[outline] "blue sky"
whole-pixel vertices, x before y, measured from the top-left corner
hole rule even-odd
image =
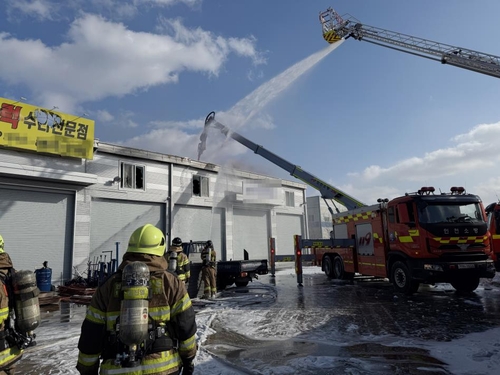
[[[495,0],[483,0],[472,7],[470,1],[423,0],[418,2],[342,0],[290,1],[242,0],[76,0],[69,2],[45,0],[5,0],[0,3],[0,51],[0,96],[16,100],[23,95],[29,103],[79,115],[85,113],[96,122],[96,137],[101,140],[196,159],[198,140],[205,116],[212,110],[216,111],[218,120],[241,134],[368,204],[380,197],[390,198],[428,185],[447,192],[450,186],[464,186],[488,203],[500,196],[499,152],[495,145],[500,137],[500,83],[498,79],[370,44],[349,39],[332,49],[322,38],[317,14],[332,5],[340,14],[348,13],[365,24],[490,54],[500,56],[500,3]],[[293,180],[287,173],[232,141],[224,142],[221,135],[211,132],[201,160]],[[287,73],[275,82],[270,80],[288,70],[295,75]]]

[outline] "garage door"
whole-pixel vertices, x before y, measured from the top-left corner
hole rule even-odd
[[[118,263],[120,263],[123,255],[126,251],[129,239],[134,230],[141,226],[149,223],[154,225],[163,230],[165,227],[165,205],[160,203],[138,202],[118,200],[98,199],[93,198],[91,208],[91,260],[104,258],[106,254],[106,261],[109,261],[111,254],[115,260],[116,241],[120,243],[119,248],[119,258]]]
[[[203,241],[212,240],[219,259],[223,259],[225,252],[225,244],[223,240],[224,236],[224,211],[221,209],[215,209],[200,207],[175,205],[173,211],[172,237],[180,237],[184,242],[195,241]]]
[[[293,235],[302,235],[302,227],[303,229],[302,220],[302,215],[277,214],[277,227],[276,250],[277,255],[294,255],[294,246]]]
[[[241,209],[235,208],[233,211],[233,260],[244,260],[244,248],[249,254],[249,259],[268,259],[268,245],[269,241],[268,220],[268,211]]]
[[[5,241],[5,249],[11,257],[15,268],[19,270],[23,269],[34,270],[42,267],[42,263],[47,260],[52,272],[52,284],[57,285],[61,284],[61,278],[68,281],[72,276],[72,266],[71,268],[73,245],[74,210],[74,192],[40,190],[16,187],[16,189],[0,187],[0,233]]]

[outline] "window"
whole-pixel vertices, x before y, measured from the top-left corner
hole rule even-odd
[[[295,207],[295,205],[294,192],[285,192],[285,205],[289,207]]]
[[[396,222],[395,215],[395,208],[396,207],[392,206],[388,208],[388,215],[389,223],[394,223]]]
[[[121,180],[120,187],[127,189],[133,189],[144,190],[145,186],[144,181],[144,177],[145,167],[137,165],[125,163],[121,162]]]
[[[209,179],[210,178],[202,176],[197,175],[193,176],[193,195],[196,196],[205,197],[209,197]]]
[[[450,204],[440,204],[437,202],[434,204],[429,204],[422,207],[419,213],[421,223],[464,223],[479,223],[484,222],[481,207],[477,202]]]

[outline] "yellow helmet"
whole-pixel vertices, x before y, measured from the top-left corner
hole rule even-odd
[[[165,237],[162,231],[156,227],[151,224],[147,224],[140,227],[134,231],[130,238],[128,246],[127,253],[138,253],[149,254],[159,256],[163,256],[165,252]]]
[[[0,253],[4,252],[4,241],[2,236],[0,234]]]

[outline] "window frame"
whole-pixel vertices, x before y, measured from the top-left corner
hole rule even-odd
[[[120,161],[120,184],[119,186],[121,190],[142,191],[146,191],[146,165],[142,164],[133,163],[125,161]],[[138,182],[137,178],[138,174],[137,171],[142,169],[142,187],[138,187]],[[126,186],[127,177],[131,173],[131,186]],[[130,167],[130,171],[126,171],[126,167]]]
[[[192,196],[201,197],[209,197],[210,195],[210,180],[208,176],[198,175],[193,175],[192,178]],[[195,181],[199,181],[199,193],[195,193]]]
[[[291,191],[285,191],[285,206],[288,207],[295,207],[295,192]]]

